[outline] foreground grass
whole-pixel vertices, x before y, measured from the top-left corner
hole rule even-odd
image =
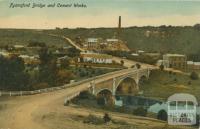
[[[200,97],[200,79],[198,80],[191,80],[189,76],[188,75],[184,75],[177,73],[170,73],[165,71],[155,70],[153,72],[152,70],[150,77],[148,81],[141,85],[140,89],[143,90],[144,94],[144,96],[149,97],[157,98],[166,100],[169,96],[174,94],[175,93],[188,93],[196,96],[199,101]]]

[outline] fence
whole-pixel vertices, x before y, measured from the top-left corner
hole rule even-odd
[[[36,90],[30,91],[0,91],[0,96],[19,96],[32,95],[44,93],[50,92],[58,90],[65,89],[71,87],[72,87],[85,83],[90,82],[103,77],[116,74],[124,72],[132,71],[134,72],[137,70],[133,69],[125,69],[117,71],[109,73],[108,73],[94,77],[80,81],[71,83],[70,84],[66,84],[62,86],[48,88]],[[142,69],[138,70],[138,72],[141,71],[148,70],[146,69]]]

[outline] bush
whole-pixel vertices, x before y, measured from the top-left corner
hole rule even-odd
[[[193,80],[198,80],[199,78],[198,74],[196,72],[192,72],[190,75],[190,78]]]
[[[107,123],[111,121],[111,119],[108,113],[105,113],[103,118],[105,123]]]
[[[136,65],[137,69],[140,69],[141,67],[141,65],[137,63]]]
[[[138,107],[138,108],[133,110],[133,114],[139,116],[146,116],[147,114],[147,110],[142,107]]]
[[[162,72],[164,69],[164,65],[162,63],[159,67]]]

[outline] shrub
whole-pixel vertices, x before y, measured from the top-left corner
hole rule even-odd
[[[105,113],[103,119],[104,119],[104,123],[107,123],[111,121],[111,119],[108,113]]]
[[[193,72],[190,74],[190,78],[193,80],[198,80],[199,77],[197,73],[195,72]]]
[[[162,70],[163,72],[164,68],[164,65],[162,63],[159,67],[161,71]]]
[[[141,67],[141,65],[137,63],[136,65],[137,69],[140,69]]]

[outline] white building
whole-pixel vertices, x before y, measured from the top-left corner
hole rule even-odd
[[[86,39],[84,46],[85,47],[90,48],[94,48],[98,47],[99,43],[99,39],[97,38],[90,38]]]
[[[164,55],[163,56],[163,62],[165,67],[170,68],[185,69],[186,67],[187,62],[187,58],[186,55],[176,54],[166,54]]]
[[[187,68],[189,69],[200,70],[200,62],[187,61]]]
[[[97,63],[111,64],[112,62],[112,56],[105,54],[94,53],[88,52],[84,52],[80,53],[80,60],[78,61],[82,62]]]
[[[9,57],[10,54],[8,52],[4,51],[0,51],[0,55],[1,55],[5,57]]]

